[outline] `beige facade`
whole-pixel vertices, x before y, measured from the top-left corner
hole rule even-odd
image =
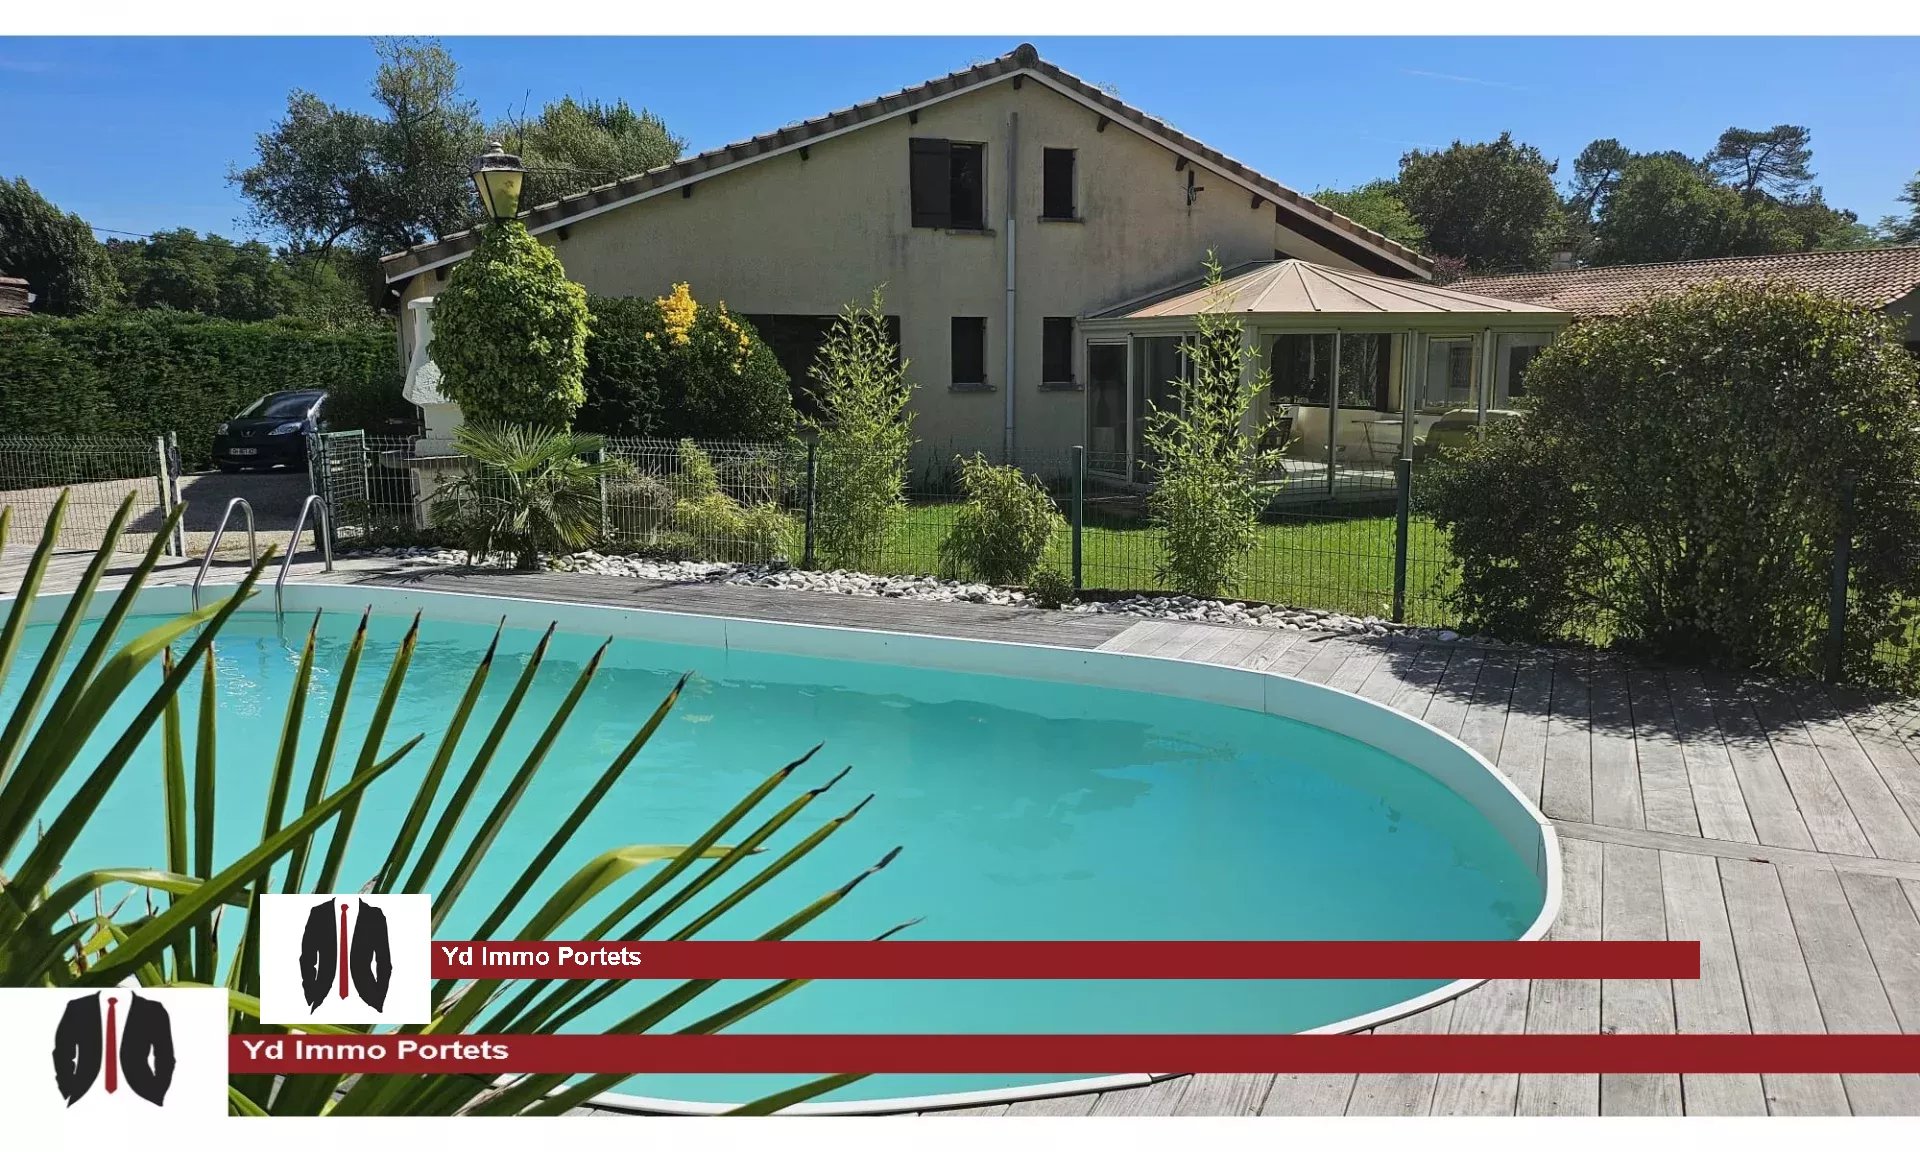
[[[1045,76],[1017,72],[806,143],[646,193],[535,232],[554,247],[570,277],[601,296],[659,296],[686,280],[699,300],[746,314],[829,315],[883,287],[887,311],[900,317],[902,350],[917,388],[912,405],[924,459],[977,449],[997,453],[1010,439],[1017,454],[1063,453],[1085,435],[1084,397],[1078,387],[1042,386],[1042,330],[1046,317],[1080,318],[1193,275],[1210,249],[1227,265],[1285,255],[1339,268],[1358,268],[1355,260],[1279,223],[1284,213],[1245,181],[1107,112]],[[986,228],[971,232],[912,226],[909,140],[918,137],[984,144]],[[987,390],[953,387],[950,324],[955,317],[985,318]],[[1076,220],[1041,220],[1044,149],[1074,150]],[[403,303],[433,295],[448,266],[417,271],[401,286]],[[1074,379],[1084,381],[1084,346],[1076,326]],[[1420,266],[1404,260],[1406,278],[1423,276]],[[1375,255],[1376,271],[1399,257]]]

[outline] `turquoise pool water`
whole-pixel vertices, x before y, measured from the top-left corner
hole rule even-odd
[[[1422,772],[1375,749],[1308,725],[1229,707],[1109,688],[617,639],[558,745],[441,936],[468,933],[684,670],[696,676],[668,721],[548,876],[555,883],[601,850],[622,844],[686,842],[770,772],[820,740],[827,746],[762,811],[852,765],[851,774],[782,833],[780,848],[872,793],[867,809],[812,855],[719,922],[710,938],[750,938],[902,845],[903,854],[800,938],[863,938],[917,916],[917,939],[1493,939],[1519,936],[1542,908],[1537,877],[1475,809]],[[1261,1032],[1308,1030],[1436,988],[1441,981],[924,982],[814,982],[737,1027],[765,1032]],[[242,612],[219,640],[220,862],[254,843],[305,619]],[[427,741],[368,794],[341,887],[359,887],[380,863],[492,628],[427,620],[390,735],[429,734]],[[66,864],[68,868],[162,864],[157,733]],[[603,636],[559,634],[466,825],[470,833]],[[347,771],[407,618],[375,616],[335,777]],[[800,1077],[647,1076],[630,1080],[622,1092],[707,1101],[748,1100]],[[1015,1073],[1003,1076],[877,1076],[842,1091],[837,1100],[953,1092],[1066,1078]],[[357,617],[325,615],[299,788]],[[539,636],[509,629],[477,716],[491,719]],[[666,986],[637,981],[576,1027],[617,1020]],[[759,985],[730,981],[698,998],[669,1028],[710,1012]],[[488,726],[477,718],[466,731],[455,777]],[[29,665],[24,659],[0,694],[0,709],[10,708]],[[160,621],[131,619],[123,637]],[[1162,1069],[1088,1068],[1081,1075]],[[197,685],[187,691],[189,742]]]

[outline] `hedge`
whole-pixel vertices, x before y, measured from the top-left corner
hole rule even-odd
[[[34,317],[0,319],[0,434],[40,436],[178,434],[184,462],[192,468],[208,465],[216,426],[265,393],[318,387],[330,391],[329,422],[333,427],[377,429],[390,420],[411,420],[416,410],[401,397],[402,374],[393,329],[384,326],[344,331],[305,329],[282,322],[238,322],[184,313],[157,310],[103,313],[73,318]]]

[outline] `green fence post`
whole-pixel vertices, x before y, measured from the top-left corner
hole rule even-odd
[[[1855,476],[1851,471],[1841,474],[1837,495],[1837,510],[1832,559],[1827,646],[1826,678],[1829,683],[1838,682],[1842,677],[1844,665],[1851,537]]]
[[[1083,544],[1085,465],[1085,446],[1075,445],[1072,451],[1071,552],[1071,578],[1073,590],[1077,593],[1083,588]]]
[[[807,446],[804,533],[803,569],[810,570],[815,567],[815,535],[817,476],[817,443],[810,441]]]
[[[1409,522],[1410,513],[1411,459],[1403,455],[1395,460],[1396,508],[1395,541],[1391,619],[1396,623],[1404,623],[1410,527]]]

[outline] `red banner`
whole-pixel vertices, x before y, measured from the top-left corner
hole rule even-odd
[[[362,1073],[417,1074],[448,1073],[982,1073],[1083,1075],[1126,1071],[1412,1073],[1856,1073],[1920,1071],[1920,1035],[1880,1034],[1850,1035],[1191,1035],[471,1035],[442,1037],[386,1035],[354,1036],[232,1036],[229,1071],[236,1074]]]
[[[621,944],[571,941],[435,941],[431,974],[438,979],[585,979],[589,978],[726,979],[1699,979],[1699,943],[1694,941],[1010,941],[676,941]]]

